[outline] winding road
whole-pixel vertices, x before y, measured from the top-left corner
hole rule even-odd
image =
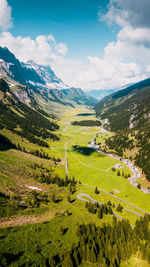
[[[150,215],[150,213],[132,204],[114,195],[106,191],[99,188],[98,189],[98,190],[106,194],[111,196],[111,197],[115,198],[124,203],[129,205],[130,206],[131,206],[136,209],[140,210],[141,212],[146,213]],[[86,184],[82,184],[82,185],[88,187],[93,188],[96,189],[94,188],[96,187],[92,186]]]
[[[84,201],[89,201],[87,202],[91,201],[93,204],[95,202],[101,204],[106,204],[102,202],[100,202],[94,199],[87,194],[83,193],[85,194],[82,193],[78,195],[77,194],[77,198]],[[142,215],[141,214],[126,208],[124,208],[122,209],[132,213],[141,217]],[[85,197],[89,199],[90,200],[88,200],[82,197]]]
[[[114,198],[115,198],[120,201],[138,210],[144,213],[146,213],[150,215],[150,213],[130,203],[110,193],[102,189],[98,188],[98,190]],[[95,137],[91,142],[91,143],[90,147],[94,148],[98,152],[104,154],[105,154],[114,158],[120,160],[120,158],[114,155],[110,154],[108,154],[97,149],[97,147],[95,147]],[[66,172],[67,177],[68,175],[68,167],[67,150],[67,143],[69,143],[73,138],[71,140],[66,143],[65,144],[65,156],[66,166],[65,165]],[[95,200],[88,195],[86,194],[81,194],[77,196],[80,200],[83,200],[82,196],[86,196],[88,198],[93,202],[97,201]],[[122,208],[125,210],[139,216],[143,216],[137,212],[131,210],[126,208]],[[91,188],[95,188],[96,187],[85,184],[81,184],[84,186]],[[114,213],[118,218],[122,219],[122,217],[114,212]],[[76,157],[78,161],[80,161],[80,162],[80,164],[85,165],[85,164]],[[101,203],[103,202],[99,202],[97,203]],[[84,201],[86,201],[85,199]]]
[[[89,202],[101,204],[105,204],[105,203],[97,201],[91,197],[87,194],[83,193],[85,194],[80,193],[82,194],[77,195],[77,198],[80,200],[87,202]],[[141,217],[142,215],[131,210],[124,208],[123,209],[128,211],[129,212],[133,213]],[[113,210],[113,214],[121,220],[123,219],[119,214],[114,211]],[[135,228],[133,227],[135,226],[131,225],[132,228]],[[85,197],[89,199],[87,199],[83,198]]]

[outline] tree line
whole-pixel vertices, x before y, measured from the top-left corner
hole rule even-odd
[[[96,126],[101,126],[101,122],[98,120],[84,120],[80,121],[74,121],[71,123],[72,125],[87,126],[91,127]]]
[[[104,214],[106,214],[104,215],[111,214],[112,216],[113,212],[111,206],[112,205],[102,204],[100,205],[98,202],[94,203],[94,204],[90,202],[86,202],[85,207],[87,208],[88,212],[93,214],[97,214],[98,218],[102,219]]]
[[[134,230],[132,229],[130,224],[128,220],[117,221],[116,217],[113,214],[113,221],[112,225],[104,223],[102,227],[98,227],[94,224],[82,224],[78,226],[77,230],[77,234],[79,241],[77,245],[74,245],[70,252],[63,255],[59,255],[49,258],[49,266],[56,266],[75,267],[79,266],[82,262],[90,264],[94,263],[104,267],[119,267],[122,261],[128,260],[132,255],[135,255],[138,250],[141,252],[142,257],[150,263],[150,232],[149,228],[150,216],[146,214],[142,217],[136,221]]]
[[[41,158],[54,161],[55,163],[56,165],[56,163],[61,161],[61,160],[60,158],[56,158],[53,156],[54,157],[48,156],[50,155],[41,149],[40,151],[39,149],[33,150],[34,149],[27,151],[25,147],[20,145],[20,143],[17,144],[14,144],[14,148],[15,148],[26,153],[28,153],[40,158]]]

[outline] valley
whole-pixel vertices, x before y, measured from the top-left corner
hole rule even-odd
[[[130,184],[129,179],[117,175],[117,163],[121,164],[121,171],[132,176],[132,172],[123,162],[97,152],[96,150],[90,147],[91,140],[99,133],[98,140],[101,141],[108,136],[112,136],[111,132],[101,132],[101,128],[96,126],[92,127],[84,126],[72,125],[72,121],[97,120],[93,109],[82,106],[76,106],[76,108],[68,107],[63,109],[61,113],[61,120],[55,122],[60,126],[54,133],[60,139],[54,141],[50,139],[45,140],[49,147],[43,147],[42,151],[49,155],[51,159],[41,158],[29,153],[14,149],[5,149],[0,151],[0,172],[1,176],[0,185],[0,189],[7,197],[9,203],[4,205],[0,221],[2,243],[0,249],[11,255],[9,260],[14,257],[16,257],[19,266],[25,262],[36,264],[46,258],[52,257],[60,253],[71,249],[72,243],[77,244],[78,240],[76,233],[77,225],[83,223],[94,223],[98,226],[102,226],[104,222],[111,224],[113,219],[112,214],[103,215],[102,221],[94,214],[88,212],[85,208],[85,202],[90,200],[96,203],[113,203],[112,209],[114,214],[120,219],[128,219],[132,227],[134,227],[136,220],[144,215],[144,211],[150,212],[149,206],[150,194],[145,194]],[[10,140],[29,151],[32,150],[42,150],[37,144],[32,144],[27,140],[6,129],[1,129],[0,134],[4,135]],[[67,173],[69,179],[74,179],[73,185],[63,187],[54,183],[47,184],[46,180],[42,180],[43,174],[47,176],[50,172],[51,176],[59,175],[64,181]],[[40,245],[41,255],[38,259],[34,256]],[[21,208],[21,202],[28,203],[27,207]],[[95,195],[95,189],[96,185],[100,193]],[[118,205],[123,207],[122,211],[117,211]],[[31,249],[31,241],[37,245]],[[4,200],[3,194],[1,197],[1,204]],[[15,203],[20,203],[20,206],[15,207]],[[32,234],[27,238],[29,230]],[[36,198],[38,205],[32,203],[36,202],[34,198]],[[34,191],[36,196],[32,197]],[[72,242],[69,241],[71,235]],[[116,171],[111,170],[114,167]],[[19,235],[21,238],[19,242]]]
[[[150,1],[96,0],[76,0],[36,1],[0,0],[0,267],[150,267],[150,36]]]
[[[1,74],[0,85],[0,222],[0,266],[62,266],[66,267],[89,266],[96,266],[100,263],[104,266],[122,266],[124,259],[127,266],[137,266],[132,263],[138,259],[143,267],[143,258],[148,265],[149,255],[149,233],[150,209],[149,204],[150,200],[148,175],[149,171],[148,164],[148,119],[143,120],[145,141],[137,128],[137,124],[140,128],[143,115],[141,111],[141,95],[135,85],[106,97],[96,104],[97,100],[89,96],[81,89],[67,86],[62,80],[58,78],[49,66],[39,65],[34,62],[21,63],[7,48],[0,47],[0,70]],[[140,103],[137,110],[139,119],[134,115],[135,100],[131,101],[132,97],[125,97],[134,90],[137,95],[136,101]],[[140,83],[143,87],[149,80]],[[145,101],[148,114],[149,104]]]

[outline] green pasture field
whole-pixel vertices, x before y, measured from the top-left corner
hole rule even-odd
[[[60,138],[60,141],[46,140],[50,148],[41,148],[52,157],[60,158],[61,162],[56,165],[53,161],[36,157],[30,154],[13,149],[4,151],[0,151],[0,191],[9,194],[20,194],[25,197],[32,191],[28,186],[34,186],[39,188],[49,196],[49,202],[46,204],[42,204],[37,208],[29,208],[11,213],[6,202],[6,209],[8,209],[8,213],[5,219],[10,216],[10,220],[16,217],[20,220],[20,226],[15,226],[15,224],[8,228],[7,223],[4,229],[0,229],[0,252],[8,254],[10,258],[10,266],[11,264],[11,259],[16,259],[18,266],[31,263],[38,264],[43,262],[47,258],[55,255],[61,251],[64,252],[71,248],[73,243],[77,244],[78,240],[76,234],[78,224],[95,222],[96,224],[101,226],[104,222],[107,224],[112,222],[112,215],[105,215],[101,221],[96,214],[89,213],[85,207],[85,202],[77,198],[78,194],[86,193],[96,200],[106,203],[110,201],[116,205],[120,203],[122,206],[137,212],[143,215],[140,211],[106,194],[101,192],[97,196],[94,192],[95,186],[110,192],[136,206],[150,212],[150,195],[142,193],[138,189],[131,186],[128,180],[121,176],[117,176],[117,171],[113,172],[112,169],[117,163],[121,164],[125,173],[132,175],[129,169],[121,162],[110,157],[103,155],[92,149],[88,148],[88,144],[101,129],[98,127],[89,127],[75,126],[71,125],[72,121],[77,120],[96,119],[93,110],[83,107],[74,109],[69,107],[65,111],[64,107],[60,110],[61,120],[59,121],[60,129],[55,132]],[[34,179],[35,170],[30,166],[35,163],[41,164],[47,168],[53,168],[54,174],[58,174],[60,177],[65,178],[65,143],[67,147],[68,171],[69,178],[75,176],[75,180],[84,184],[93,186],[94,188],[87,187],[78,183],[76,187],[76,191],[71,197],[71,203],[68,202],[67,198],[69,194],[69,187],[59,187],[56,185],[41,183]],[[41,149],[38,145],[30,143],[29,141],[16,135],[5,129],[0,131],[0,133],[8,137],[12,142],[19,143],[28,150],[32,150]],[[123,213],[117,213],[125,219],[128,219],[133,226],[138,216],[124,210]],[[23,216],[36,217],[35,224],[23,222]],[[98,136],[97,143],[107,137],[107,133]],[[131,258],[128,262],[128,265],[122,265],[122,267],[127,266],[137,266],[132,264],[135,258]],[[59,203],[53,203],[51,199],[54,193]],[[142,265],[143,261],[139,259],[140,267],[149,265]],[[65,229],[65,234],[61,234],[60,228]],[[3,227],[2,221],[0,218],[0,227]],[[37,169],[36,174],[41,171]],[[82,267],[89,266],[82,264]],[[116,212],[116,207],[112,209]],[[0,199],[1,202],[5,200]]]

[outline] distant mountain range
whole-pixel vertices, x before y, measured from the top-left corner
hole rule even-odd
[[[106,96],[111,94],[117,91],[117,89],[113,89],[99,90],[93,89],[95,90],[88,91],[87,93],[88,95],[93,97],[97,99],[97,100],[101,100],[102,99]]]
[[[52,70],[50,66],[39,65],[32,61],[28,61],[27,63],[20,62],[6,47],[4,48],[0,47],[0,75],[9,85],[10,89],[14,91],[14,92],[21,101],[26,101],[25,93],[28,97],[32,95],[32,99],[36,100],[39,106],[43,105],[42,109],[43,108],[48,106],[48,102],[58,103],[64,105],[74,106],[78,104],[78,105],[82,105],[93,106],[97,101],[93,97],[89,96],[85,93],[79,88],[70,87],[63,83],[63,81],[59,78],[56,75]],[[28,102],[31,102],[31,100],[28,99]]]
[[[134,84],[132,83],[133,84],[128,84],[117,88],[111,89],[103,89],[99,90],[97,89],[91,90],[87,92],[88,95],[93,97],[100,101],[102,99],[105,97],[118,91],[126,88]]]

